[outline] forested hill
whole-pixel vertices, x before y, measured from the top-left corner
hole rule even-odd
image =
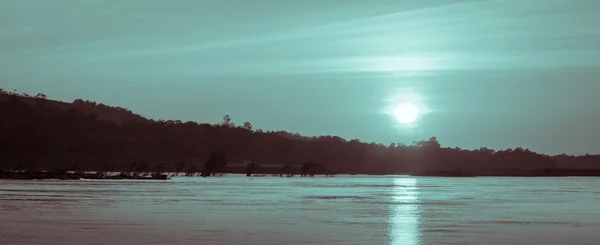
[[[64,110],[76,109],[83,113],[102,121],[110,121],[119,124],[131,121],[148,122],[149,120],[124,108],[109,106],[103,104],[90,101],[85,101],[81,99],[77,99],[70,103],[48,99],[45,94],[39,92],[36,96],[29,95],[25,93],[21,94],[16,94],[13,92],[7,92],[1,89],[0,90],[0,101],[7,101],[11,95],[15,95],[19,97],[20,101],[32,106],[55,107]]]
[[[44,95],[32,96],[15,95],[3,92],[0,97],[0,168],[67,168],[75,166],[83,170],[106,170],[125,171],[134,162],[144,162],[151,165],[184,163],[187,168],[201,168],[210,153],[222,150],[226,153],[229,162],[252,160],[262,164],[297,164],[310,160],[341,173],[397,174],[449,170],[477,174],[516,170],[558,168],[600,168],[598,155],[576,157],[564,155],[550,157],[519,148],[496,151],[485,148],[470,150],[442,147],[435,137],[408,145],[397,144],[385,145],[344,139],[334,136],[306,137],[293,133],[255,130],[249,121],[240,126],[233,125],[229,116],[225,116],[222,124],[215,125],[176,121],[154,121],[135,114],[126,109],[77,100],[72,103],[68,103],[48,100]]]

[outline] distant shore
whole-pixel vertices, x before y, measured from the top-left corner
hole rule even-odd
[[[415,141],[411,144],[366,142],[359,139],[348,139],[333,135],[305,136],[295,132],[277,131],[254,128],[249,121],[240,121],[236,126],[230,115],[224,115],[221,123],[208,123],[174,120],[154,120],[146,118],[127,109],[81,99],[65,102],[49,99],[42,92],[34,96],[5,91],[0,88],[0,114],[9,119],[0,125],[1,141],[6,147],[0,148],[0,169],[15,171],[29,170],[116,171],[126,173],[118,176],[96,176],[82,175],[85,178],[154,179],[146,174],[161,172],[176,172],[196,175],[204,170],[211,173],[244,173],[272,175],[281,173],[290,174],[362,174],[381,175],[398,174],[418,176],[457,177],[486,176],[521,176],[525,177],[558,176],[600,176],[600,154],[570,155],[565,154],[551,155],[536,152],[522,147],[495,150],[485,147],[466,149],[442,145],[436,137]],[[21,179],[42,178],[76,179],[82,177],[74,174],[26,174],[4,173],[0,177]],[[312,164],[303,171],[302,165],[308,162]],[[257,164],[251,169],[246,168],[250,162]],[[127,175],[135,171],[140,175]]]
[[[94,173],[78,172],[56,171],[0,171],[0,179],[27,180],[40,180],[47,179],[68,180],[91,179],[97,179],[118,180],[122,179],[133,180],[165,180],[169,179],[168,175],[162,174],[155,174],[148,176],[144,176],[133,174],[123,174],[109,175],[104,173],[98,172]]]
[[[446,177],[600,177],[600,169],[536,169],[534,170],[509,170],[492,172],[482,173],[474,173],[466,171],[457,170],[441,171],[425,171],[409,175],[414,176]]]
[[[416,173],[396,173],[384,174],[356,173],[347,175],[396,175],[401,174],[416,177],[600,177],[600,169],[543,169],[541,170],[522,170],[500,171],[492,173],[470,173],[466,171],[457,170],[435,171],[424,171]],[[144,174],[138,173],[122,173],[110,174],[102,172],[78,172],[56,171],[0,171],[0,179],[19,180],[44,180],[48,179],[63,180],[78,180],[82,179],[103,180],[169,180],[169,174],[165,173]],[[251,177],[276,176],[281,176],[273,174],[258,174]],[[225,174],[242,174],[244,173],[233,172]],[[200,175],[181,175],[191,177]]]

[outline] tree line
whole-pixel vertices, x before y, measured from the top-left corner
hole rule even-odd
[[[253,128],[249,121],[237,127],[229,115],[225,115],[221,124],[210,124],[173,120],[167,121],[146,119],[124,108],[108,106],[78,99],[72,103],[50,101],[44,96],[28,97],[0,90],[0,168],[64,168],[95,171],[129,171],[133,168],[153,166],[170,171],[195,173],[201,171],[211,156],[225,159],[226,165],[247,161],[263,165],[300,166],[308,161],[339,173],[398,174],[407,174],[431,171],[461,171],[476,174],[494,173],[503,171],[560,168],[597,168],[600,159],[599,155],[573,156],[563,154],[556,156],[544,155],[519,147],[513,149],[497,150],[485,148],[471,150],[456,148],[442,147],[437,138],[433,137],[407,145],[394,143],[389,145],[363,142],[357,139],[348,140],[335,136],[308,137],[283,131],[265,131]]]

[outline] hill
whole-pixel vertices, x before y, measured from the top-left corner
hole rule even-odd
[[[76,168],[82,170],[101,170],[128,171],[134,162],[152,165],[178,165],[190,169],[201,169],[204,162],[212,152],[225,151],[229,162],[251,160],[263,164],[296,165],[306,161],[312,161],[341,173],[392,174],[424,174],[449,173],[453,175],[499,175],[524,171],[555,169],[599,169],[600,156],[595,155],[581,156],[549,156],[536,153],[520,147],[498,151],[486,148],[474,150],[442,147],[435,137],[408,145],[366,143],[356,139],[348,140],[334,136],[307,137],[292,133],[255,130],[249,121],[242,126],[233,125],[228,114],[224,118],[223,123],[216,125],[176,121],[156,121],[142,117],[124,108],[108,106],[78,99],[72,103],[48,100],[44,95],[24,96],[3,92],[0,96],[0,169],[27,168]]]
[[[7,92],[1,89],[0,90],[0,101],[6,101],[13,95],[19,97],[20,101],[31,106],[49,107],[53,107],[65,110],[75,109],[95,118],[102,121],[110,121],[119,124],[130,121],[147,122],[150,120],[143,117],[130,111],[130,110],[120,107],[113,107],[90,101],[85,101],[81,99],[77,99],[70,103],[48,99],[45,94],[39,93],[34,96],[29,95],[25,93],[21,94],[16,94],[12,92]]]

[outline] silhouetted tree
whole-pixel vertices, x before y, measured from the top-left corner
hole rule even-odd
[[[244,122],[243,127],[244,129],[248,130],[252,130],[252,124],[249,122]]]
[[[42,93],[38,93],[35,97],[35,98],[44,99],[44,100],[48,97],[46,95]]]
[[[245,170],[247,178],[248,177],[249,177],[256,173],[259,168],[258,164],[253,161],[252,161],[246,165],[246,170]]]
[[[315,173],[315,165],[312,161],[309,161],[302,163],[301,172],[301,176],[304,177],[308,177],[306,176],[313,177]]]
[[[228,114],[223,117],[223,125],[227,127],[232,127],[235,125],[232,122],[232,120],[230,116],[230,114],[229,116]]]
[[[293,168],[289,165],[285,165],[284,168],[283,166],[279,175],[280,177],[284,175],[284,173],[287,177],[291,177],[295,174]]]
[[[157,165],[155,170],[152,174],[153,177],[157,177],[161,176],[165,172],[167,165],[163,163]]]
[[[190,177],[195,176],[195,174],[199,172],[199,171],[196,165],[190,165],[188,169],[187,168],[186,176]]]
[[[133,175],[134,177],[139,175],[145,172],[148,172],[149,170],[149,165],[144,161],[142,161],[142,163],[138,165],[134,165],[134,170]]]
[[[224,169],[226,164],[225,152],[221,151],[217,151],[219,152],[212,153],[207,161],[204,165],[204,167],[202,171],[202,177],[206,177],[210,176],[221,175],[224,173]]]
[[[177,176],[179,175],[179,171],[180,172],[185,168],[185,164],[182,162],[178,162],[175,167],[176,175]]]

